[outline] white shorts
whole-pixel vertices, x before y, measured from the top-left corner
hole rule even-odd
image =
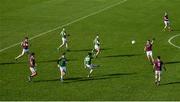
[[[170,25],[170,22],[168,21],[164,21],[164,23],[166,26]]]
[[[28,53],[29,51],[29,49],[23,49],[22,53],[25,54],[23,53]]]
[[[99,50],[100,48],[100,46],[96,45],[94,47],[95,50]]]
[[[155,75],[160,75],[161,73],[161,71],[155,71]]]
[[[34,67],[30,67],[31,74],[32,73],[36,73],[36,68]]]
[[[63,44],[67,43],[67,39],[66,38],[62,38],[62,42]]]
[[[89,69],[93,69],[95,67],[92,63],[91,65],[86,64],[85,67]]]
[[[61,67],[60,65],[60,71],[66,73],[66,67]]]
[[[152,58],[152,51],[146,51],[147,56],[151,56]]]

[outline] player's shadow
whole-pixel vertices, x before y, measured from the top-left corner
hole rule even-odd
[[[48,79],[44,80],[38,80],[32,81],[33,83],[46,82],[53,82],[60,81],[60,79]]]
[[[26,64],[28,62],[3,62],[1,63],[0,64],[1,65],[6,65],[19,64]]]
[[[91,49],[72,49],[68,52],[91,52],[93,50]],[[108,50],[112,49],[110,48],[102,48],[101,51]]]
[[[37,61],[37,63],[53,63],[58,61],[58,59],[53,59],[51,60],[47,60]],[[79,59],[67,59],[67,61],[77,61]]]
[[[180,61],[171,61],[169,62],[165,62],[165,64],[176,64],[180,63]]]
[[[14,61],[15,62],[11,61],[13,62],[4,62],[0,63],[0,65],[7,65],[20,64],[28,64],[28,62],[24,62]],[[58,59],[52,59],[50,60],[42,60],[35,62],[38,63],[52,63],[57,62]],[[67,59],[67,61],[77,61],[77,59]]]
[[[80,82],[87,81],[100,80],[105,80],[109,79],[120,78],[122,76],[134,75],[138,73],[115,73],[113,74],[109,74],[98,76],[94,76],[90,78],[84,77],[80,77],[68,78],[67,81],[63,82],[65,83],[69,83]]]
[[[174,29],[171,31],[180,31],[180,29]]]
[[[116,78],[120,78],[122,76],[134,75],[138,73],[116,73],[114,74],[108,74],[99,76],[95,76],[91,78],[83,77],[70,77],[66,79],[65,79],[63,83],[70,83],[81,82],[88,81],[99,80],[103,80]],[[55,79],[51,79],[41,80],[37,80],[33,81],[34,83],[45,82],[55,82],[60,81],[59,77],[57,80],[57,78]]]
[[[180,81],[176,81],[178,82],[172,82],[160,84],[163,85],[169,85],[176,84],[180,84]]]
[[[55,78],[57,79],[50,79],[38,80],[33,81],[34,83],[45,82],[55,82],[60,81],[60,78]],[[83,78],[84,77],[73,77],[65,79],[65,81],[68,80],[79,80]]]
[[[111,58],[124,57],[130,57],[141,56],[143,54],[118,54],[116,55],[110,55],[99,57],[97,58]]]

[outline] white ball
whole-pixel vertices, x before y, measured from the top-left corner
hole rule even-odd
[[[135,40],[132,40],[131,43],[134,44],[135,44]]]

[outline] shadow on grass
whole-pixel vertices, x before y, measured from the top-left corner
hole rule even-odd
[[[0,67],[2,65],[7,65],[20,64],[28,64],[28,61],[26,62],[13,61],[11,62],[6,62],[0,63]],[[54,63],[55,62],[56,63],[58,59],[52,59],[50,60],[46,60],[38,61],[35,63]],[[77,59],[67,59],[67,61],[77,61]]]
[[[13,61],[15,62],[6,62],[0,63],[0,65],[6,65],[19,64],[26,64],[28,62],[17,62]]]
[[[111,55],[99,57],[100,58],[110,58],[123,57],[131,57],[140,56],[144,54],[126,54],[122,55],[124,54],[120,54],[118,55]]]
[[[162,85],[167,85],[176,84],[180,84],[180,81],[176,81],[178,82],[172,82],[161,84]]]
[[[180,63],[180,61],[173,61],[169,62],[165,62],[165,64],[176,64]]]
[[[109,74],[98,76],[94,76],[90,78],[84,77],[72,77],[65,79],[63,83],[68,83],[81,82],[86,81],[101,80],[112,79],[116,78],[120,78],[121,76],[134,75],[138,73],[115,73],[113,74]],[[42,80],[32,81],[36,83],[37,82],[48,82],[61,81],[58,79],[53,79],[49,80]]]
[[[34,83],[43,82],[49,82],[60,81],[60,79],[49,79],[45,80],[37,80],[33,81]]]
[[[91,53],[92,49],[80,49],[74,50],[72,49],[68,52],[86,52],[90,51]],[[110,50],[112,48],[102,48],[101,50],[103,51],[104,50]]]
[[[180,31],[180,29],[174,29],[171,31]]]
[[[37,63],[48,63],[55,62],[56,63],[58,59],[54,59],[56,60],[47,60],[41,61],[37,61]],[[67,61],[77,61],[77,59],[67,59]]]
[[[112,74],[107,74],[99,76],[94,76],[90,78],[84,77],[83,77],[79,78],[81,77],[75,78],[71,79],[73,78],[66,79],[68,80],[63,83],[69,83],[80,82],[89,81],[100,80],[104,80],[111,79],[120,78],[121,76],[125,76],[134,75],[138,73],[114,73]]]

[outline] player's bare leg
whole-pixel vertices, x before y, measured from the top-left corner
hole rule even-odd
[[[154,60],[155,59],[151,56],[150,55],[151,60],[151,64],[153,64]]]
[[[60,81],[63,82],[63,79],[65,75],[65,72],[61,71],[61,74]]]
[[[99,55],[100,51],[100,49],[96,50],[95,58]]]
[[[28,78],[29,82],[33,80],[31,79],[37,75],[37,72],[33,72]]]
[[[66,44],[62,43],[57,49],[59,50],[61,48]]]
[[[16,60],[23,56],[24,55],[24,51],[22,51],[22,53],[16,57],[15,56],[15,60]]]
[[[152,56],[147,56],[147,58],[152,65],[154,60]]]
[[[157,85],[159,85],[159,80],[158,82],[159,76],[158,72],[155,72],[155,85],[159,86]]]
[[[166,31],[167,28],[169,30],[167,31],[172,31],[172,30],[169,24],[166,24],[163,29],[162,31]]]
[[[167,27],[167,25],[165,25],[162,31],[165,31]]]
[[[90,69],[90,71],[87,77],[90,78],[91,75],[93,71],[93,69]]]
[[[15,60],[16,60],[23,56],[25,54],[21,54],[16,57],[15,56]]]
[[[158,75],[157,84],[159,87],[160,83],[160,73]]]
[[[64,44],[66,45],[66,50],[69,51],[68,44],[69,43]]]
[[[96,52],[95,48],[94,50],[93,48],[92,51],[91,51],[93,55],[94,56],[96,55],[93,53],[97,53]]]

